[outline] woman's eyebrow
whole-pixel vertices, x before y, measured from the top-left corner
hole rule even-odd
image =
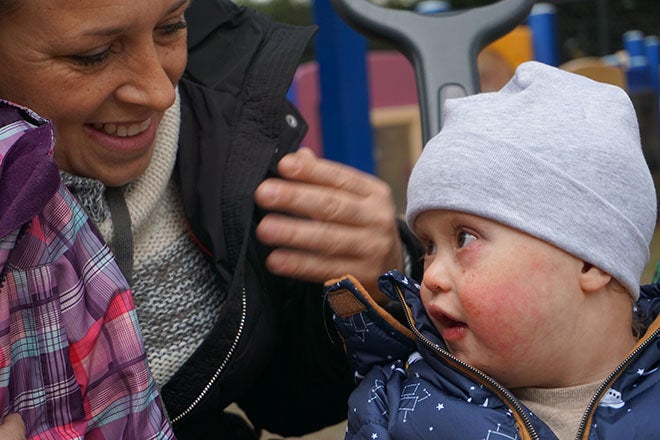
[[[110,36],[117,35],[122,33],[127,29],[124,27],[116,27],[112,28],[97,28],[86,31],[83,35],[88,36]],[[178,0],[165,14],[169,14],[179,9],[179,8],[190,0]]]
[[[168,13],[174,12],[175,11],[181,7],[184,4],[189,1],[189,0],[179,0],[173,7],[168,10]],[[190,0],[191,1],[193,0]]]
[[[99,28],[91,29],[83,33],[84,36],[109,36],[121,34],[125,29],[121,27],[117,27],[113,28]]]

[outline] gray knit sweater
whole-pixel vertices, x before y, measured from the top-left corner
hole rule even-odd
[[[217,319],[224,297],[214,281],[214,274],[188,233],[178,186],[173,170],[175,162],[180,121],[180,105],[178,94],[176,102],[166,113],[159,127],[152,161],[143,176],[126,186],[123,191],[130,215],[133,238],[133,267],[132,288],[138,316],[143,334],[150,367],[159,387],[166,383],[201,343]],[[107,242],[112,244],[114,232],[111,214],[105,195],[105,186],[99,181],[72,175],[62,172],[63,181],[80,202]]]

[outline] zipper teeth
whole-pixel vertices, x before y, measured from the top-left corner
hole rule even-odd
[[[411,318],[408,307],[405,307],[405,299],[399,287],[395,285],[396,290],[406,312],[404,313],[409,327],[418,338],[428,347],[437,352],[441,352],[443,356],[447,357],[468,371],[487,383],[498,391],[517,412],[521,418],[528,432],[533,439],[540,440],[531,422],[522,407],[509,391],[484,373],[452,355],[430,340],[417,329],[414,325]]]
[[[171,419],[171,423],[175,423],[180,420],[188,414],[195,408],[208,392],[223,371],[236,348],[239,340],[242,335],[246,319],[246,311],[247,305],[246,290],[243,286],[242,293],[242,310],[241,319],[238,331],[227,354],[227,355],[214,374],[195,400],[182,412],[177,416]]]
[[[599,387],[594,395],[591,399],[583,416],[580,425],[576,438],[578,440],[582,438],[585,432],[587,427],[586,425],[596,403],[600,398],[601,394],[607,389],[610,388],[610,383],[614,378],[618,376],[621,371],[628,366],[633,359],[654,340],[660,335],[660,329],[657,329],[653,334],[628,355],[625,359],[607,378]]]

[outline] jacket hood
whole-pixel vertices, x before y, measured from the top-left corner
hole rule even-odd
[[[427,363],[445,379],[447,384],[451,384],[454,395],[472,399],[475,401],[484,402],[493,397],[491,391],[484,387],[475,389],[472,382],[475,378],[466,379],[464,368],[459,366],[460,362],[450,353],[444,341],[426,313],[420,295],[420,285],[415,281],[397,271],[393,270],[379,277],[379,287],[386,295],[399,302],[398,291],[402,294],[409,309],[413,322],[409,324],[414,327],[426,340],[426,344],[417,339],[416,344],[417,351],[422,354]]]
[[[425,311],[420,295],[420,286],[417,282],[397,271],[393,270],[383,275],[379,278],[379,289],[396,302],[400,301],[397,291],[402,293],[408,307],[410,308],[414,326],[427,338],[443,350],[447,350],[445,343],[438,334],[436,330]]]
[[[54,133],[52,123],[28,109],[0,99],[0,239],[21,226],[37,214],[58,189],[59,181],[59,174],[57,165],[52,157],[54,142]]]
[[[636,319],[641,327],[640,330],[644,333],[658,317],[660,314],[660,283],[655,283],[640,287],[640,297],[636,304],[634,311]]]

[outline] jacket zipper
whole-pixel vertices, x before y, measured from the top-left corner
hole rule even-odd
[[[405,315],[408,326],[419,340],[426,346],[441,357],[450,359],[462,368],[466,372],[486,383],[493,389],[500,393],[501,397],[514,409],[521,419],[527,432],[532,440],[540,440],[531,422],[518,401],[510,392],[497,382],[490,377],[466,363],[455,357],[450,353],[443,350],[436,344],[423,335],[414,325],[409,308],[406,304],[404,296],[398,285],[395,285],[397,293],[405,311]]]
[[[599,387],[590,401],[582,418],[578,432],[576,436],[576,440],[581,440],[586,433],[587,426],[592,414],[595,410],[596,403],[600,401],[602,395],[608,388],[609,390],[611,384],[619,375],[637,356],[643,350],[654,340],[660,335],[660,328],[655,330],[652,334],[632,351],[626,358],[607,378]]]
[[[247,299],[245,286],[242,289],[242,308],[240,324],[229,351],[224,359],[209,381],[197,397],[185,410],[175,417],[171,419],[171,423],[174,424],[190,413],[199,403],[205,396],[219,377],[229,362],[230,359],[235,350],[242,335],[244,328],[246,319]]]

